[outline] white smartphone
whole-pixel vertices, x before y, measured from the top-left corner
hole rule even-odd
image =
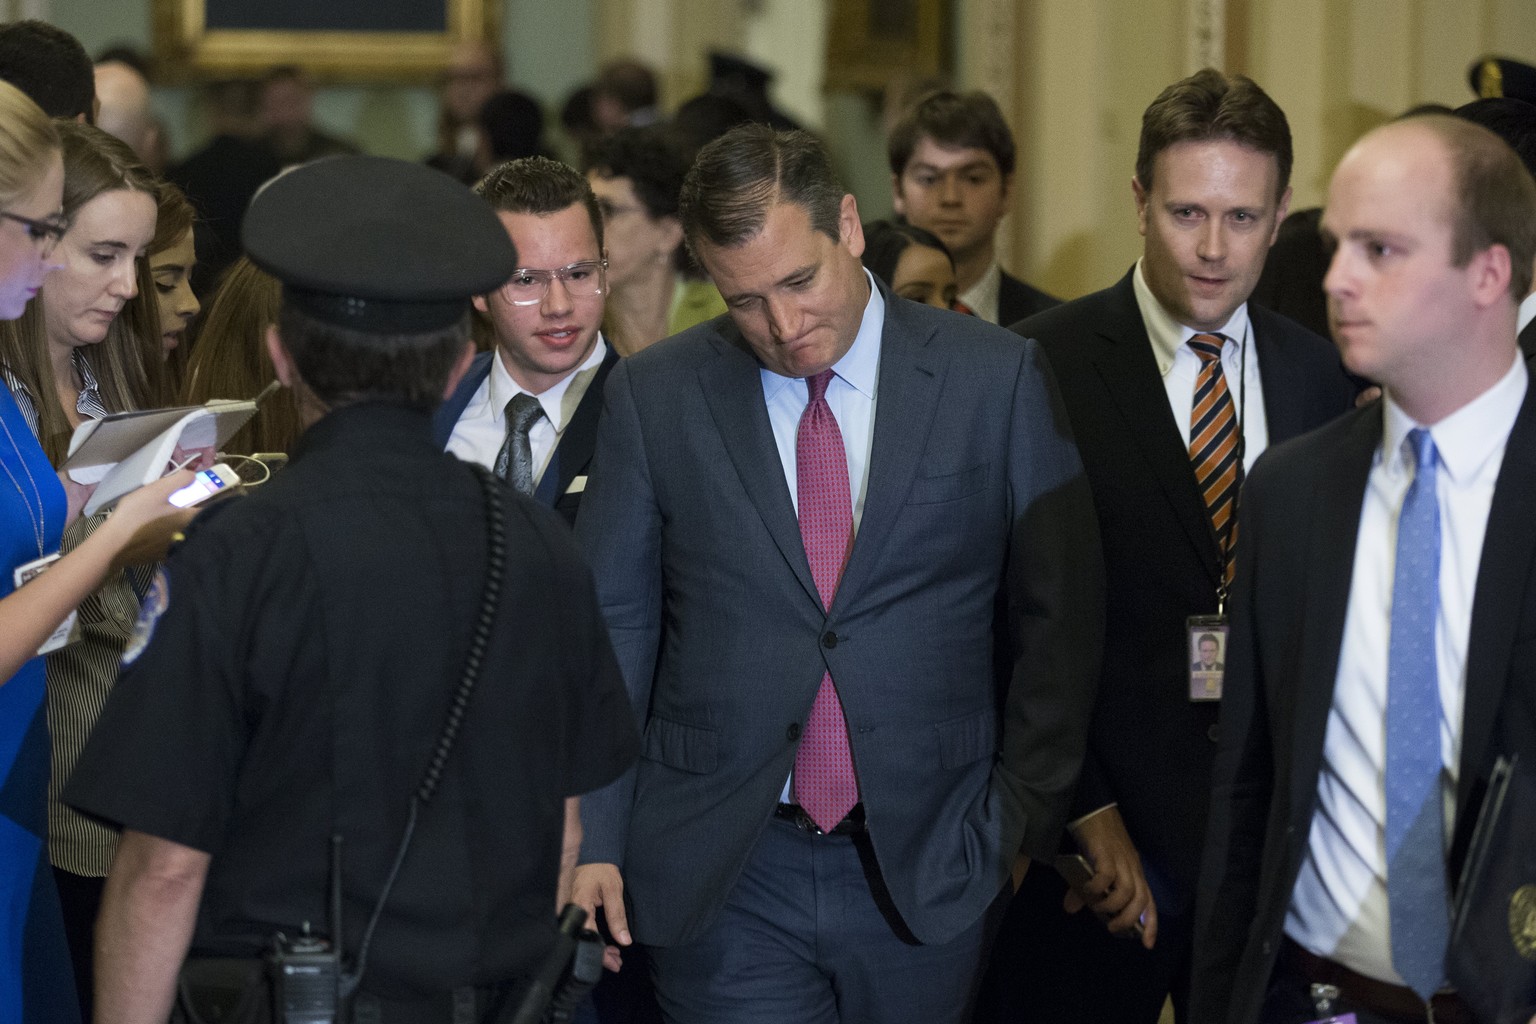
[[[198,472],[192,482],[172,493],[167,500],[178,507],[190,507],[241,483],[239,475],[227,464],[219,463],[209,469]]]

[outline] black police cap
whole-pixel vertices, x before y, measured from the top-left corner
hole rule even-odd
[[[1474,92],[1481,98],[1511,98],[1536,103],[1536,67],[1516,60],[1489,56],[1474,63],[1469,70],[1469,82]]]
[[[285,298],[308,315],[323,322],[368,333],[421,333],[452,326],[467,312],[470,296],[491,292],[511,277],[518,259],[506,230],[488,204],[448,175],[422,165],[382,157],[350,156],[323,160],[300,167],[270,182],[252,201],[242,225],[242,242],[251,261],[283,282]]]

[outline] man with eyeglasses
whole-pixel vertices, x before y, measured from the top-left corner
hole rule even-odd
[[[478,355],[457,391],[439,409],[436,424],[439,439],[451,453],[489,467],[520,491],[553,508],[574,523],[595,441],[604,380],[619,356],[601,337],[606,281],[601,214],[587,180],[573,168],[541,156],[510,161],[489,172],[474,189],[494,207],[520,255],[520,268],[500,289],[472,300],[495,338],[492,350]]]

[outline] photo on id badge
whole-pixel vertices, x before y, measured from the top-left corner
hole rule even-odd
[[[1187,621],[1188,656],[1190,661],[1189,682],[1189,700],[1194,701],[1220,701],[1222,693],[1228,635],[1228,626],[1224,616],[1192,616]]]

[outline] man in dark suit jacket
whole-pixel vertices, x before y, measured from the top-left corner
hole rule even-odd
[[[499,290],[473,301],[491,327],[495,348],[477,357],[461,384],[439,409],[434,422],[438,441],[454,454],[496,470],[574,524],[596,440],[604,382],[619,357],[600,335],[606,287],[601,214],[586,179],[572,168],[541,157],[504,162],[474,187],[496,210],[519,254],[520,271]],[[517,403],[526,403],[531,419],[518,439]],[[516,450],[526,443],[527,473],[518,477]]]
[[[1297,1023],[1318,1018],[1312,986],[1334,985],[1331,1013],[1357,1013],[1359,1021],[1425,1019],[1425,1002],[1444,982],[1451,889],[1496,756],[1536,757],[1535,662],[1528,647],[1536,628],[1536,414],[1515,336],[1516,300],[1528,292],[1536,246],[1536,187],[1507,148],[1486,130],[1447,116],[1400,119],[1366,136],[1343,158],[1330,187],[1322,228],[1337,249],[1326,280],[1331,320],[1348,369],[1384,385],[1384,399],[1266,455],[1247,484],[1208,843],[1200,877],[1192,1019],[1202,1024]],[[1434,995],[1434,1020],[1470,1020],[1455,996]]]
[[[1012,134],[996,102],[982,91],[963,95],[943,90],[922,98],[893,128],[888,142],[895,212],[917,227],[930,231],[945,243],[954,262],[960,302],[982,319],[1006,326],[1056,304],[1060,301],[1003,271],[996,261],[995,236],[999,222],[1008,211],[1014,180],[1016,151]]]
[[[1169,993],[1181,1018],[1186,1003],[1196,874],[1203,836],[1220,689],[1190,657],[1210,623],[1186,625],[1190,617],[1219,614],[1232,538],[1215,524],[1229,522],[1243,468],[1269,443],[1294,436],[1346,411],[1353,395],[1331,344],[1289,320],[1246,303],[1289,200],[1290,138],[1284,114],[1255,83],[1206,70],[1166,89],[1145,111],[1133,190],[1145,243],[1143,259],[1115,286],[1032,317],[1013,329],[1040,342],[1057,377],[1092,486],[1106,563],[1107,605],[1105,654],[1085,765],[1072,812],[1075,843],[1096,871],[1070,902],[1090,901],[1109,929],[1087,914],[1065,914],[1062,881],[1049,872],[1031,873],[998,944],[988,988],[988,1014],[1002,1020],[1155,1022]],[[1233,418],[1231,459],[1203,485],[1193,457],[1192,420],[1209,414],[1197,338],[1221,338],[1212,384],[1226,389]],[[1219,495],[1222,478],[1231,489],[1214,509],[1203,489]],[[1141,942],[1115,937],[1140,923]]]
[[[732,312],[625,359],[610,375],[596,461],[576,535],[592,566],[648,750],[639,768],[583,806],[585,837],[574,900],[603,911],[620,945],[638,940],[651,954],[660,1001],[669,1021],[833,1020],[929,1023],[962,1020],[980,961],[987,907],[998,904],[1016,854],[1053,851],[1079,763],[1096,665],[1102,577],[1085,481],[1050,375],[1035,346],[974,319],[904,301],[873,285],[857,259],[864,244],[857,211],[812,136],[743,126],[702,150],[684,188],[681,216],[691,244]],[[997,692],[994,651],[998,640],[1016,655],[1006,692]],[[1005,635],[993,632],[1000,604]]]

